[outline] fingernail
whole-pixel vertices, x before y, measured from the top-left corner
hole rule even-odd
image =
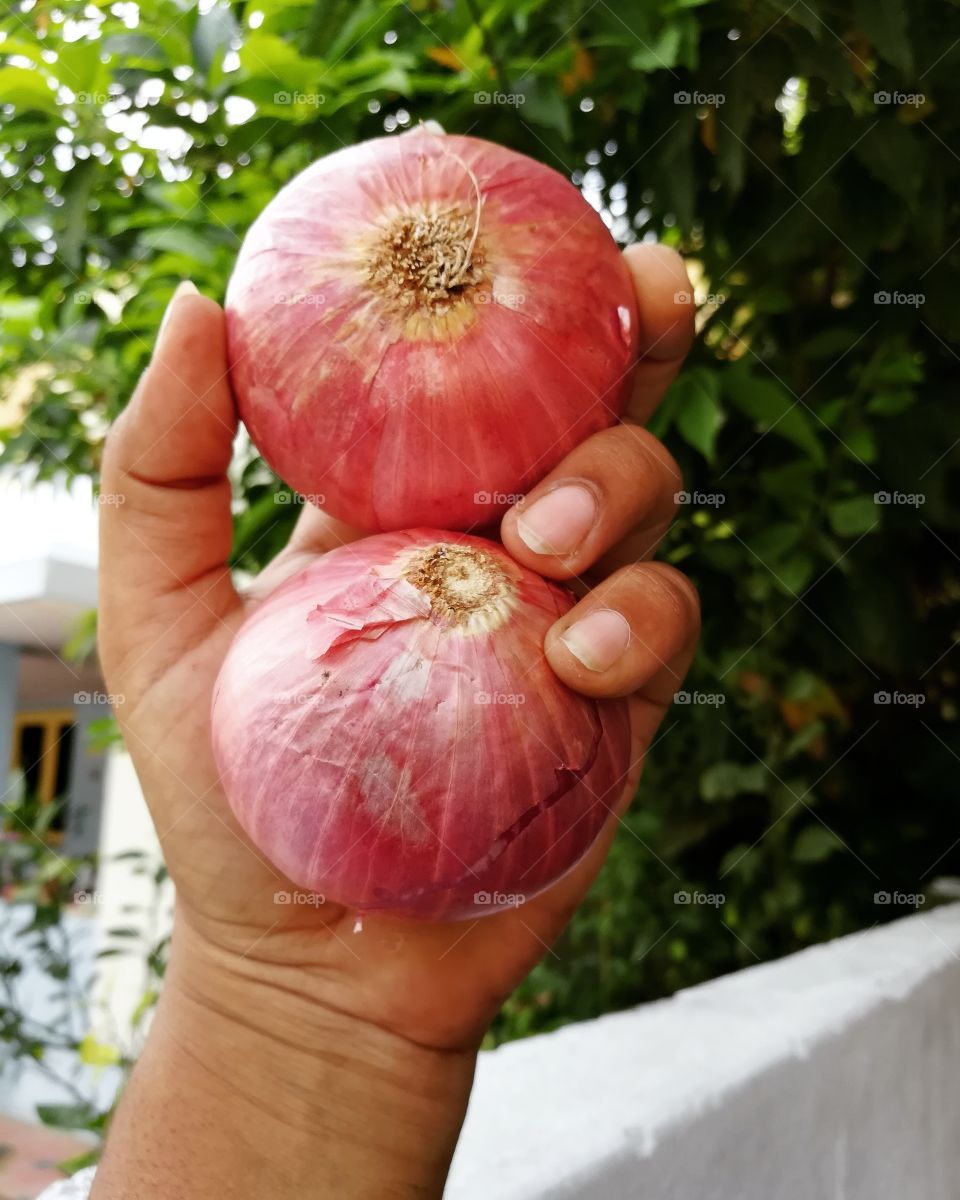
[[[584,540],[596,521],[598,513],[597,501],[593,492],[583,485],[563,485],[539,498],[517,518],[517,531],[524,544],[535,553],[543,555],[564,556],[571,554]]]
[[[609,669],[626,651],[631,635],[629,624],[621,614],[613,610],[595,610],[577,621],[562,634],[560,639],[570,652],[589,670],[599,672]]]
[[[199,294],[197,287],[189,280],[183,280],[178,284],[169,301],[163,316],[158,330],[157,339],[159,341],[180,297],[190,294]]]

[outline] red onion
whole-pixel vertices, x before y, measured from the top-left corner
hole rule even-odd
[[[226,297],[231,380],[242,417],[264,458],[286,482],[341,519],[367,530],[428,526],[463,529],[491,522],[587,436],[615,422],[626,400],[638,338],[634,289],[619,250],[600,218],[568,180],[542,164],[489,142],[422,127],[406,135],[353,145],[313,164],[280,192],[253,224],[241,249]]]
[[[573,603],[568,591],[517,565],[498,545],[463,535],[423,529],[378,535],[329,553],[288,581],[250,615],[232,644],[215,687],[212,743],[229,803],[252,842],[296,885],[353,908],[435,919],[484,914],[519,903],[552,884],[580,859],[597,835],[623,789],[631,745],[626,701],[596,701],[573,693],[556,678],[542,651],[544,633]]]

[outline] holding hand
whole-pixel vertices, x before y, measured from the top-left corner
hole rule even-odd
[[[313,508],[305,509],[288,545],[243,597],[235,591],[227,564],[233,530],[227,473],[237,421],[227,379],[222,312],[214,302],[181,287],[169,308],[152,362],[107,442],[102,488],[126,503],[102,507],[101,656],[109,691],[126,696],[119,718],[177,888],[177,914],[169,976],[151,1037],[117,1117],[93,1196],[129,1195],[129,1181],[154,1171],[144,1195],[177,1194],[177,1179],[196,1181],[190,1196],[331,1194],[363,1196],[439,1195],[466,1105],[477,1046],[500,1004],[558,936],[595,876],[617,829],[614,818],[582,862],[557,885],[520,908],[469,923],[425,924],[367,915],[362,935],[353,935],[354,914],[336,906],[277,906],[273,894],[290,886],[249,844],[230,813],[211,755],[209,722],[212,688],[228,646],[250,608],[313,558],[362,535]],[[681,478],[668,452],[638,425],[622,424],[586,440],[502,520],[501,537],[511,556],[542,575],[571,584],[584,596],[548,633],[545,654],[563,683],[591,697],[630,695],[634,753],[620,808],[633,797],[646,751],[692,657],[699,622],[695,590],[675,569],[649,561],[672,518]],[[692,338],[693,304],[677,304],[675,294],[690,289],[680,258],[661,246],[636,246],[626,253],[637,287],[642,347],[631,417],[646,421],[673,379]]]

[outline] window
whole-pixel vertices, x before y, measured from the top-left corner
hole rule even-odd
[[[27,794],[44,805],[65,797],[69,787],[74,729],[74,713],[68,709],[21,713],[15,716],[12,768],[23,772]],[[52,831],[63,831],[64,811],[62,806],[50,826]]]

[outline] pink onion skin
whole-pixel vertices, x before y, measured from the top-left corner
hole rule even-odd
[[[419,527],[466,529],[488,525],[589,435],[616,422],[628,398],[637,346],[637,314],[634,288],[618,247],[596,212],[565,177],[532,159],[489,142],[420,128],[402,136],[376,139],[335,152],[307,168],[275,197],[248,231],[228,287],[226,304],[230,377],[242,418],[265,460],[287,483],[342,520],[367,531]],[[483,280],[450,296],[442,313],[404,307],[368,279],[385,227],[407,213],[456,211],[472,226],[476,215],[476,179],[483,197],[474,256]]]
[[[228,800],[241,826],[264,855],[297,886],[354,909],[436,920],[486,915],[533,897],[565,874],[591,846],[623,791],[631,752],[627,701],[595,701],[568,690],[550,669],[541,648],[546,630],[573,603],[569,593],[516,564],[500,546],[457,533],[417,530],[377,535],[331,552],[288,581],[251,614],[232,643],[215,688],[212,719],[214,752]],[[499,568],[505,594],[463,620],[450,615],[399,573],[415,557],[437,546],[482,553]]]

